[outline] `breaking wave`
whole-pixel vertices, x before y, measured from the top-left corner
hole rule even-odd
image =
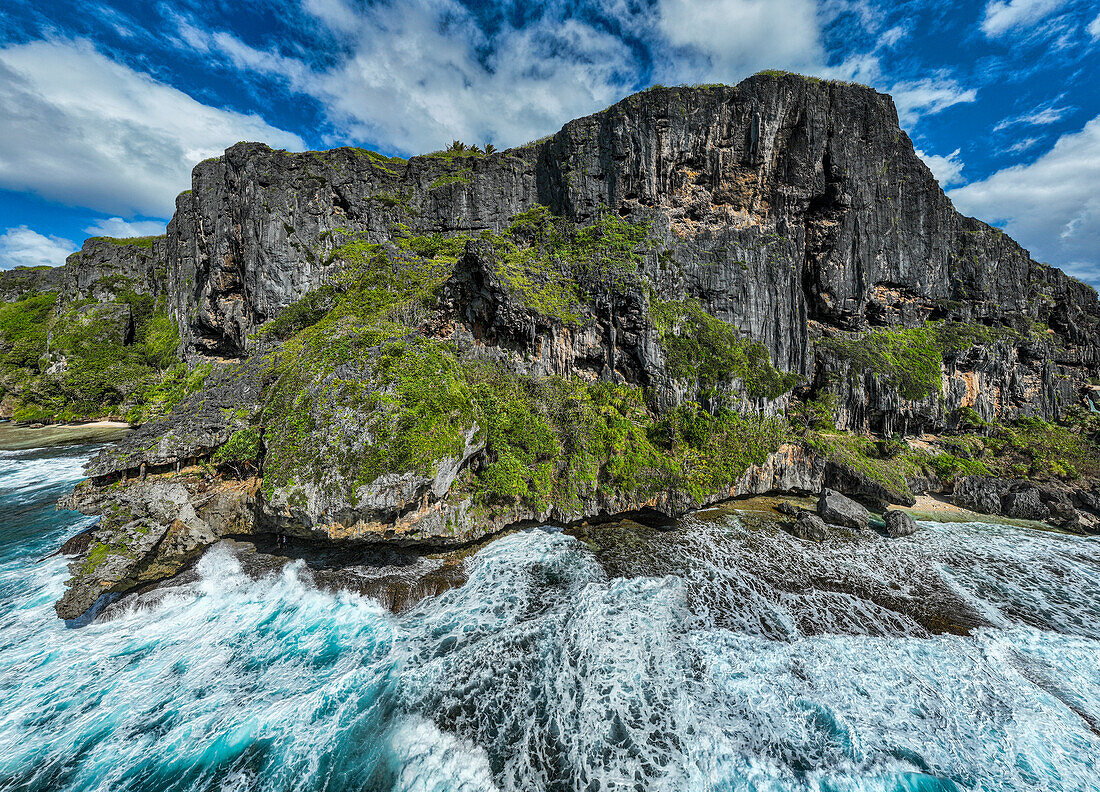
[[[64,586],[65,560],[38,560],[88,521],[51,505],[78,477],[89,448],[4,454],[0,459],[0,701],[0,790],[642,790],[1100,790],[1100,545],[1096,540],[986,524],[930,524],[910,539],[805,544],[770,526],[732,515],[662,534],[638,528],[576,536],[535,529],[495,540],[467,561],[467,583],[395,616],[364,596],[317,587],[301,560],[260,577],[247,574],[231,545],[208,550],[188,581],[115,604],[109,618],[69,630],[51,608]]]

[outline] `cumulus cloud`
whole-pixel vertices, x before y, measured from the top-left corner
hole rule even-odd
[[[185,39],[203,51],[214,52],[236,68],[282,78],[292,90],[316,98],[344,135],[410,154],[438,148],[457,138],[470,143],[518,144],[550,132],[566,120],[602,108],[629,92],[634,71],[633,52],[620,38],[574,18],[552,18],[551,13],[521,28],[504,25],[488,36],[464,6],[454,0],[431,0],[410,6],[374,5],[357,14],[339,0],[311,0],[305,7],[351,43],[349,56],[327,70],[311,70],[301,61],[251,47],[226,33],[196,35],[194,26],[187,29]]]
[[[166,230],[166,224],[161,221],[152,220],[146,221],[128,221],[118,217],[97,219],[92,225],[85,228],[84,232],[92,236],[106,236],[118,238],[126,238],[152,236],[158,236],[164,234]]]
[[[1100,115],[1087,123],[1080,131],[1063,135],[1051,150],[1030,163],[1013,166],[997,172],[987,178],[950,191],[949,195],[959,209],[987,221],[1002,224],[1007,232],[1032,251],[1035,258],[1073,269],[1075,274],[1100,284],[1100,195],[1095,187],[1100,181]]]
[[[1038,22],[1066,4],[1066,0],[993,0],[986,5],[981,27],[986,36],[992,38],[1001,36],[1013,30]]]
[[[666,64],[665,68],[682,72],[686,64],[698,80],[731,81],[763,68],[772,67],[794,69],[819,67],[825,61],[820,41],[821,32],[817,6],[815,0],[658,0],[656,28],[671,50],[662,50],[675,57],[675,67]]]
[[[896,83],[891,90],[899,115],[899,121],[903,127],[911,127],[920,117],[938,113],[957,104],[974,102],[977,98],[977,91],[973,88],[965,88],[953,79],[941,76],[934,78],[925,78],[920,80]]]
[[[959,157],[961,149],[956,149],[950,154],[945,156],[941,155],[928,154],[920,150],[915,152],[928,166],[939,183],[941,187],[945,188],[952,185],[965,183],[966,179],[961,175],[964,164]]]
[[[57,236],[41,234],[24,225],[7,229],[0,237],[0,270],[5,270],[20,266],[58,266],[64,263],[66,257],[77,249],[72,241]]]
[[[0,187],[34,192],[48,199],[124,215],[169,216],[175,194],[189,186],[191,168],[200,160],[218,153],[239,140],[261,140],[278,147],[305,148],[299,136],[272,127],[259,117],[206,106],[178,90],[107,58],[87,43],[55,40],[0,47]]]
[[[457,138],[467,142],[515,145],[552,132],[569,119],[601,109],[638,88],[640,61],[628,40],[643,42],[651,57],[651,81],[673,84],[697,82],[736,82],[762,68],[783,68],[831,77],[868,79],[878,71],[873,56],[854,56],[828,67],[821,39],[822,15],[814,0],[656,0],[652,3],[600,0],[599,9],[616,27],[588,22],[563,0],[542,4],[537,18],[526,17],[523,26],[512,26],[507,11],[500,25],[485,27],[458,0],[432,0],[400,7],[384,3],[354,8],[343,0],[305,0],[303,8],[339,41],[343,55],[335,64],[322,69],[276,51],[258,49],[225,32],[210,32],[179,18],[179,38],[194,50],[219,58],[234,69],[281,78],[291,90],[316,99],[342,134],[408,154],[438,148]]]

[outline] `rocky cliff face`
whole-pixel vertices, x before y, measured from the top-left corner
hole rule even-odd
[[[193,190],[181,196],[168,238],[168,289],[189,350],[222,355],[247,355],[250,331],[332,276],[342,263],[331,256],[342,234],[357,233],[373,243],[391,240],[396,222],[414,234],[501,231],[514,215],[539,203],[582,226],[606,208],[623,218],[652,222],[658,252],[645,262],[647,280],[663,298],[696,297],[707,311],[765,345],[777,366],[810,378],[824,358],[811,343],[816,335],[881,326],[913,326],[930,319],[1034,327],[1051,338],[1054,354],[1005,351],[997,361],[951,360],[945,370],[952,380],[940,411],[971,405],[988,415],[1057,415],[1061,404],[1073,401],[1072,386],[1051,387],[1051,382],[1096,364],[1097,310],[1094,290],[1039,263],[997,229],[958,215],[900,128],[890,98],[859,86],[763,75],[731,88],[657,89],[633,96],[603,112],[567,124],[560,132],[538,143],[486,157],[456,159],[417,157],[406,163],[351,149],[293,155],[243,143],[195,169]],[[846,420],[852,429],[892,429],[881,399],[870,405],[858,387],[846,395]],[[976,399],[961,372],[1003,383],[1005,370],[1022,364],[1027,370],[1007,397]],[[898,404],[898,415],[920,415],[921,408]]]
[[[81,250],[71,255],[62,269],[58,286],[65,300],[93,299],[106,302],[116,300],[119,294],[127,291],[142,295],[164,297],[168,285],[166,267],[165,237],[147,237],[124,239],[97,237],[85,240]]]
[[[163,423],[147,425],[94,464],[73,505],[108,517],[99,546],[115,547],[126,524],[172,524],[162,507],[111,518],[109,491],[206,464],[223,479],[262,480],[233,531],[276,530],[328,541],[461,542],[528,519],[570,521],[642,509],[671,514],[732,495],[795,487],[812,491],[852,473],[797,445],[766,421],[798,401],[833,400],[837,428],[885,435],[954,429],[964,419],[1057,418],[1082,399],[1098,364],[1100,310],[1094,290],[1036,261],[1000,231],[957,214],[899,126],[891,98],[864,87],[782,75],[758,75],[734,87],[652,89],[569,125],[543,141],[500,153],[453,151],[403,161],[356,149],[291,154],[245,143],[195,167],[192,190],[180,196],[166,238],[136,252],[88,245],[63,279],[74,292],[100,296],[101,272],[78,269],[89,253],[167,300],[189,359],[216,360],[219,373]],[[155,551],[156,543],[104,577],[81,565],[72,602],[124,588]],[[897,499],[897,487],[854,478],[879,500]]]

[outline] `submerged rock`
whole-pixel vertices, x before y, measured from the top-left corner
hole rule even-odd
[[[775,508],[780,514],[791,516],[797,516],[804,510],[799,508],[797,505],[789,501],[784,500],[778,503]]]
[[[807,511],[803,511],[792,525],[785,526],[789,533],[800,539],[814,541],[825,541],[836,531],[826,524],[819,516]]]

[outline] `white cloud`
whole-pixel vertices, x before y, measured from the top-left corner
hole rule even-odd
[[[687,60],[695,79],[734,82],[762,68],[814,69],[824,64],[817,4],[812,0],[658,0],[656,28],[672,51],[676,63],[663,66],[668,71],[682,72]]]
[[[957,149],[947,156],[929,154],[917,149],[916,154],[922,159],[932,172],[942,188],[946,188],[951,185],[965,183],[966,179],[962,175],[963,162],[959,158],[961,149]]]
[[[1074,266],[1076,273],[1096,282],[1100,281],[1100,195],[1095,187],[1100,183],[1100,115],[1086,124],[1082,130],[1062,136],[1051,150],[1030,163],[1013,166],[997,172],[983,180],[952,190],[949,195],[961,210],[987,221],[1001,223],[1007,232],[1032,251],[1036,258],[1061,266]]]
[[[84,233],[94,236],[106,236],[118,238],[126,238],[152,236],[158,236],[164,234],[166,230],[166,223],[159,221],[127,221],[119,217],[97,219],[92,225],[84,229]]]
[[[1056,123],[1064,118],[1068,113],[1072,112],[1077,108],[1066,106],[1059,107],[1052,104],[1038,107],[1029,112],[1003,120],[995,126],[994,131],[1000,131],[1015,125],[1036,126],[1042,126]]]
[[[1017,141],[1006,149],[1007,152],[1017,154],[1021,153],[1031,148],[1040,142],[1041,138],[1035,137],[1028,137]]]
[[[976,89],[962,87],[956,80],[941,76],[936,78],[925,78],[921,80],[897,83],[890,90],[899,114],[899,121],[903,127],[911,127],[920,117],[937,113],[957,104],[974,102],[978,98]]]
[[[276,129],[258,117],[206,106],[184,93],[107,58],[87,43],[53,40],[14,45],[0,49],[0,188],[32,191],[48,199],[114,213],[170,216],[175,195],[190,185],[190,169],[201,159],[217,154],[239,140],[261,140],[278,147],[305,148],[299,136]]]
[[[51,235],[47,236],[36,232],[25,225],[7,229],[5,233],[0,234],[0,270],[5,270],[20,266],[58,266],[65,263],[65,258],[77,249],[72,241]]]
[[[302,62],[273,51],[258,50],[225,33],[207,33],[180,19],[180,38],[197,51],[218,57],[235,68],[282,78],[292,90],[315,98],[344,135],[408,154],[439,148],[456,138],[475,143],[491,141],[500,146],[516,145],[552,132],[568,120],[599,110],[633,91],[638,71],[636,55],[620,37],[581,20],[562,1],[543,4],[541,17],[519,29],[508,24],[486,33],[458,0],[435,0],[403,5],[378,4],[355,10],[344,0],[305,0],[304,8],[350,49],[350,55],[326,70],[313,71]],[[735,82],[762,68],[785,68],[828,76],[867,78],[878,70],[874,58],[861,57],[827,68],[821,40],[820,17],[814,0],[658,0],[653,5],[625,0],[601,0],[600,6],[624,34],[643,40],[654,55],[653,81],[666,83]]]
[[[887,30],[880,35],[877,43],[880,48],[888,48],[892,47],[907,36],[909,32],[908,28],[904,26],[896,26]]]
[[[1100,14],[1098,14],[1096,18],[1087,26],[1087,31],[1094,40],[1100,40]]]
[[[1003,35],[1011,30],[1035,23],[1059,9],[1066,4],[1067,0],[1007,0],[993,0],[986,5],[984,17],[981,26],[986,36],[991,38]]]
[[[494,142],[497,146],[519,144],[553,131],[567,120],[602,108],[630,92],[634,53],[619,38],[574,19],[545,19],[520,29],[504,26],[489,41],[467,10],[455,0],[433,0],[410,6],[374,5],[357,15],[338,0],[312,0],[306,7],[354,44],[351,55],[327,71],[313,72],[300,61],[271,52],[260,51],[225,33],[204,34],[200,47],[217,54],[237,68],[283,78],[292,90],[317,98],[345,136],[411,154],[439,148],[458,138],[470,143]]]

